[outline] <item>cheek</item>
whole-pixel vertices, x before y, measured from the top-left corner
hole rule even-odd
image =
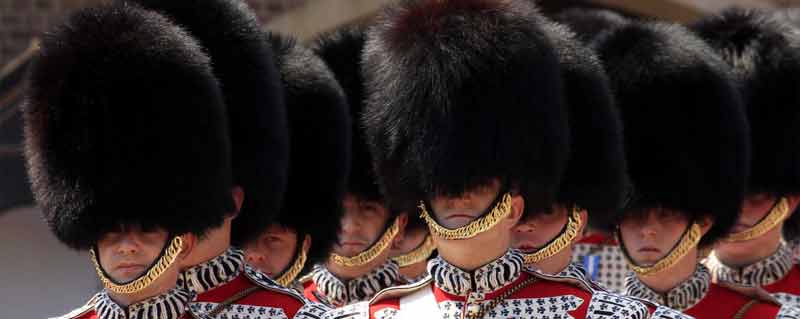
[[[528,244],[529,245],[535,245],[537,239],[535,233],[529,232],[514,232],[512,237],[513,245],[517,247],[520,246]]]
[[[113,255],[114,247],[113,245],[108,245],[98,244],[96,250],[97,258],[102,266],[105,268],[112,265],[114,259]]]
[[[628,223],[622,223],[619,227],[620,238],[626,247],[632,247],[636,245],[637,239],[637,233],[636,228]]]

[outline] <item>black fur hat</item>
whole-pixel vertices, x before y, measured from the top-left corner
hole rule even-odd
[[[717,16],[708,18],[695,24],[694,28],[733,68],[741,87],[751,131],[753,155],[748,193],[770,193],[780,196],[800,193],[800,131],[794,131],[800,127],[800,32],[786,20],[773,18],[765,12],[736,10],[729,10]]]
[[[547,30],[557,51],[560,62],[565,94],[569,115],[571,143],[571,152],[562,184],[559,190],[558,202],[567,206],[576,205],[587,210],[593,227],[605,229],[611,228],[610,215],[619,209],[626,191],[626,171],[621,122],[614,101],[605,70],[595,52],[577,40],[573,34],[564,26],[545,20],[541,25]]]
[[[288,142],[288,126],[278,72],[275,67],[273,54],[264,37],[254,13],[243,0],[190,0],[186,1],[134,0],[147,8],[158,11],[171,18],[190,32],[209,53],[215,74],[220,81],[228,111],[234,183],[244,189],[245,199],[238,217],[234,219],[231,236],[232,244],[238,246],[254,238],[264,231],[281,207],[286,185],[289,147]]]
[[[579,40],[587,44],[591,44],[596,39],[604,34],[612,31],[629,23],[628,18],[616,12],[606,9],[579,7],[564,10],[553,16],[554,20],[560,23],[567,25],[576,35]]]
[[[800,127],[800,33],[796,9],[774,13],[733,9],[697,22],[693,27],[733,68],[740,85],[749,123],[752,143],[752,157],[748,193],[769,193],[776,196],[796,195],[800,192],[800,131],[794,131]],[[787,225],[800,223],[800,214],[794,213]]]
[[[269,33],[268,40],[272,45],[285,92],[291,140],[288,184],[283,208],[277,220],[281,225],[294,229],[301,237],[307,234],[311,236],[312,243],[306,264],[307,268],[328,258],[332,247],[336,243],[343,211],[342,204],[350,162],[351,124],[344,93],[332,73],[320,58],[292,38]]]
[[[123,225],[138,225],[146,228],[161,227],[175,235],[190,232],[201,236],[209,229],[221,225],[224,213],[234,210],[230,189],[232,183],[225,109],[218,83],[212,73],[209,59],[191,36],[159,14],[128,4],[119,4],[82,10],[70,16],[64,24],[44,36],[39,54],[30,74],[30,87],[24,109],[26,159],[32,189],[50,227],[60,240],[75,249],[89,249],[102,235]]]
[[[538,24],[539,14],[529,1],[469,0],[412,1],[390,5],[378,18],[377,23],[368,33],[363,62],[367,99],[363,122],[374,159],[380,186],[392,206],[408,207],[434,195],[459,195],[498,179],[507,186],[516,189],[525,199],[526,214],[544,211],[553,204],[569,153],[569,134],[557,54],[546,34]]]
[[[700,243],[704,247],[727,233],[736,220],[744,193],[749,163],[749,133],[742,103],[727,65],[713,50],[700,39],[681,26],[657,23],[636,23],[620,28],[599,41],[598,53],[605,63],[625,129],[624,136],[628,171],[634,191],[626,209],[626,214],[636,214],[646,208],[662,207],[687,214],[692,221],[708,215],[714,219],[713,226]]]
[[[364,80],[360,69],[362,53],[365,41],[365,27],[358,25],[346,26],[319,36],[314,42],[313,49],[327,64],[335,75],[345,92],[350,109],[353,136],[352,147],[352,161],[351,170],[348,180],[348,187],[347,192],[365,200],[384,202],[384,197],[380,194],[372,164],[372,157],[366,143],[364,128],[360,126],[359,117],[363,114],[365,97]],[[393,212],[398,212],[398,209],[389,209]]]

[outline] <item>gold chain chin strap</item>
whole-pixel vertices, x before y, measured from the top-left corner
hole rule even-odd
[[[669,254],[651,266],[639,266],[632,260],[630,258],[627,253],[623,254],[632,270],[637,274],[643,276],[653,275],[673,266],[682,258],[694,247],[698,244],[702,236],[702,232],[700,227],[697,223],[693,223],[687,233],[682,236],[677,246],[672,249]],[[619,242],[622,243],[622,239],[618,238]]]
[[[283,272],[283,274],[275,280],[279,284],[285,287],[289,287],[302,270],[304,268],[307,258],[307,254],[310,247],[310,235],[306,234],[304,238],[303,245],[297,257],[294,261],[290,268]]]
[[[469,239],[492,228],[504,218],[512,211],[512,206],[511,202],[512,196],[510,192],[504,194],[502,198],[489,214],[475,220],[464,226],[453,229],[446,228],[438,224],[430,215],[426,208],[424,202],[420,202],[419,206],[420,212],[420,217],[424,219],[428,225],[432,233],[441,238],[448,240]]]
[[[732,234],[723,239],[724,242],[740,242],[750,240],[761,236],[771,230],[783,221],[788,216],[789,210],[789,206],[788,199],[784,197],[781,197],[776,205],[771,210],[768,215],[763,218],[758,224],[744,231]]]
[[[396,218],[391,226],[387,229],[379,240],[368,249],[352,257],[347,257],[332,253],[331,256],[331,260],[338,265],[344,267],[356,267],[365,265],[373,260],[387,248],[388,248],[399,231],[399,219]]]
[[[410,252],[409,253],[398,256],[392,258],[398,265],[400,267],[404,267],[418,263],[427,260],[436,248],[436,246],[431,236],[427,235],[425,239],[421,245]]]
[[[172,241],[163,254],[147,272],[135,280],[126,284],[117,284],[111,279],[106,276],[99,263],[98,258],[93,248],[89,252],[97,274],[105,288],[117,294],[130,294],[138,292],[146,288],[162,275],[177,259],[183,248],[183,238],[177,235]]]
[[[568,222],[565,230],[554,240],[549,244],[533,253],[527,254],[523,254],[525,263],[528,264],[534,264],[551,257],[557,254],[567,247],[569,247],[572,242],[577,236],[582,225],[582,221],[579,213],[581,208],[574,206],[568,218]]]

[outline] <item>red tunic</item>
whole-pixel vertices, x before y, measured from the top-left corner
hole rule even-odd
[[[701,301],[694,306],[684,311],[687,314],[693,316],[698,319],[713,318],[736,318],[736,314],[741,311],[744,315],[737,318],[746,319],[778,318],[781,307],[775,304],[763,301],[756,298],[744,295],[738,292],[716,284],[711,284],[709,290]]]
[[[727,282],[740,285],[760,287],[769,293],[782,304],[800,308],[800,266],[796,265],[791,248],[785,244],[781,244],[778,250],[767,258],[741,268],[726,267],[713,253],[705,262],[710,269],[716,282]]]
[[[393,261],[389,261],[384,264],[371,271],[363,276],[346,281],[340,279],[324,267],[320,266],[316,266],[312,272],[300,280],[303,287],[303,293],[304,297],[311,301],[324,304],[330,307],[341,307],[345,305],[368,300],[384,289],[404,284],[399,274],[399,266]]]
[[[521,255],[513,250],[502,257],[472,272],[465,272],[447,263],[439,257],[433,259],[430,265],[431,277],[419,283],[387,289],[383,291],[369,302],[358,303],[328,312],[326,318],[379,318],[384,319],[399,318],[400,314],[420,316],[427,318],[461,318],[465,309],[470,313],[476,313],[482,309],[485,318],[619,318],[647,318],[651,315],[643,303],[623,296],[592,289],[589,284],[577,278],[547,276],[524,267]]]
[[[246,265],[244,271],[229,282],[200,294],[189,305],[192,313],[199,317],[211,311],[223,303],[229,304],[217,316],[227,318],[269,318],[285,316],[287,318],[317,318],[329,309],[321,305],[311,302],[298,293],[291,289],[283,287],[271,280],[267,276]]]

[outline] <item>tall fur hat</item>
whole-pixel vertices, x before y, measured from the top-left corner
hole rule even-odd
[[[626,170],[621,121],[617,111],[604,67],[594,51],[577,40],[573,33],[564,26],[550,21],[543,21],[541,25],[550,35],[559,58],[569,116],[571,143],[571,153],[558,196],[558,202],[567,205],[576,205],[588,211],[593,226],[601,228],[610,228],[609,216],[620,208],[626,189]]]
[[[221,225],[224,213],[234,209],[230,192],[231,170],[224,102],[208,58],[190,35],[160,15],[129,4],[120,4],[82,10],[70,16],[64,24],[44,36],[39,54],[30,74],[30,87],[24,108],[25,136],[25,152],[32,189],[50,227],[60,240],[75,249],[89,249],[106,233],[124,225],[163,228],[175,235],[189,232],[201,235],[211,228]]]
[[[797,9],[782,11],[775,13],[747,10],[733,9],[697,22],[693,27],[733,68],[740,86],[751,130],[752,154],[751,172],[748,187],[748,193],[769,193],[776,196],[797,195],[800,191],[800,135],[796,130],[800,125],[800,34]],[[795,227],[800,221],[800,214],[794,213],[786,227]]]
[[[787,20],[774,18],[765,12],[737,10],[729,10],[719,15],[708,18],[695,24],[694,29],[732,66],[740,85],[751,132],[753,154],[748,193],[766,192],[780,196],[800,193],[800,134],[796,131],[800,126],[800,32]]]
[[[630,22],[626,17],[616,12],[607,9],[589,8],[582,7],[580,8],[571,8],[563,11],[553,16],[554,20],[560,23],[567,25],[572,31],[576,33],[578,39],[585,43],[590,44],[598,37],[615,29],[623,26]]]
[[[377,24],[369,31],[364,52],[363,68],[367,92],[367,103],[362,120],[373,155],[379,183],[391,205],[407,207],[435,195],[459,195],[497,179],[518,191],[526,200],[526,214],[548,209],[553,203],[569,153],[569,134],[557,55],[545,32],[538,25],[539,14],[529,1],[469,0],[412,1],[391,5],[378,17]]]
[[[599,41],[598,53],[605,63],[625,129],[624,137],[628,172],[635,191],[626,209],[628,214],[642,213],[646,208],[663,208],[675,210],[688,215],[692,221],[708,215],[714,219],[713,226],[702,240],[701,245],[710,244],[727,233],[736,220],[745,188],[749,163],[749,134],[741,99],[732,79],[729,68],[713,50],[700,39],[681,26],[657,23],[636,23],[620,28]]]
[[[310,50],[302,46],[293,38],[269,33],[268,38],[273,48],[285,91],[285,98],[289,120],[291,141],[288,185],[283,208],[277,220],[281,225],[294,229],[300,236],[311,235],[312,243],[308,256],[307,268],[328,258],[332,247],[336,243],[343,211],[342,202],[345,191],[350,162],[351,124],[344,93],[332,73],[321,59]]]
[[[134,0],[145,7],[163,13],[185,28],[203,45],[210,55],[215,74],[220,81],[227,107],[232,147],[232,159],[234,184],[244,188],[245,198],[238,216],[234,219],[231,236],[232,244],[239,245],[254,238],[263,232],[280,209],[286,185],[289,150],[288,139],[288,127],[279,76],[275,66],[273,54],[264,37],[254,13],[242,0],[192,0],[186,1]]]
[[[372,168],[372,157],[366,143],[364,128],[360,125],[359,118],[363,113],[365,96],[364,80],[360,69],[361,59],[365,41],[365,27],[358,25],[346,26],[319,36],[315,41],[313,46],[314,50],[327,64],[335,75],[345,92],[350,109],[353,136],[352,147],[352,162],[347,191],[361,199],[384,202],[384,198],[379,191],[375,174]],[[398,209],[389,209],[394,212],[398,212]]]

